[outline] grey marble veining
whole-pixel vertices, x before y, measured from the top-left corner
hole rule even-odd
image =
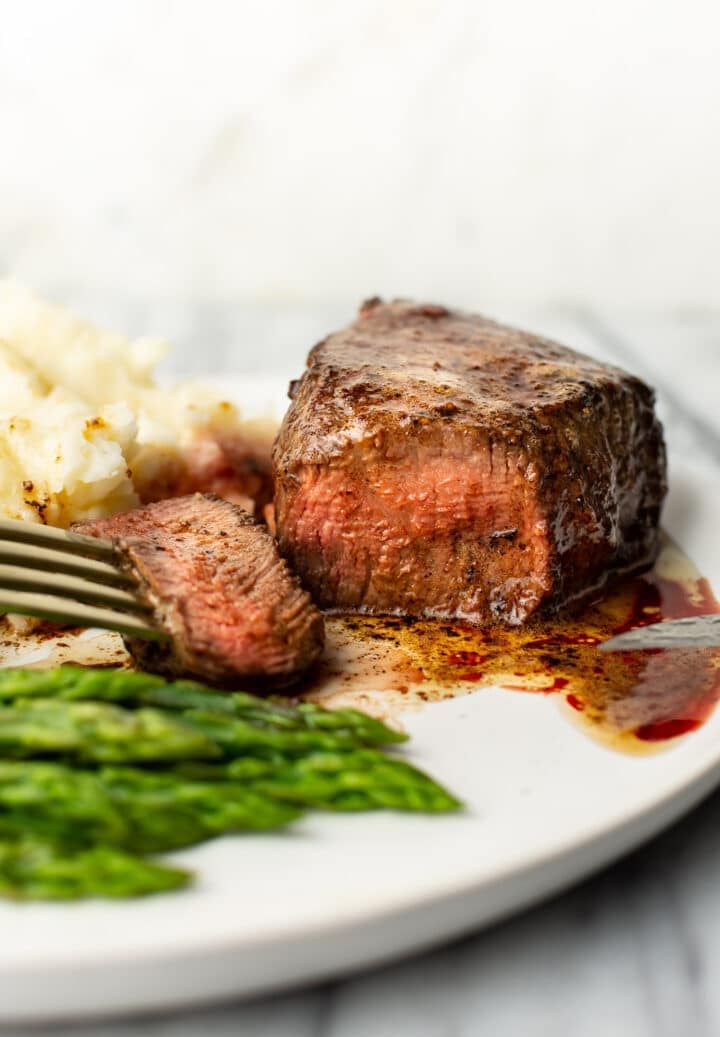
[[[503,924],[422,956],[305,991],[173,1016],[1,1031],[7,1037],[25,1033],[40,1037],[374,1037],[557,1037],[713,1037],[720,1032],[720,791],[673,828],[621,862],[553,900]],[[503,315],[591,352],[638,369],[658,384],[672,454],[692,458],[700,450],[708,467],[717,461],[704,429],[720,438],[720,419],[709,402],[720,392],[720,321],[708,314],[680,320],[548,310]],[[332,311],[224,313],[189,307],[167,323],[180,345],[173,369],[198,372],[209,368],[254,371],[276,365],[301,365],[308,345],[350,315],[339,306]],[[143,317],[155,324],[159,315],[126,313],[128,330],[139,333]]]

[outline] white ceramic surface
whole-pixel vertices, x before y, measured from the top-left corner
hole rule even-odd
[[[410,757],[456,791],[469,805],[463,816],[434,818],[381,815],[309,818],[291,834],[224,839],[175,857],[197,868],[199,881],[194,891],[126,904],[26,905],[0,904],[0,1022],[177,1006],[252,993],[336,975],[447,939],[516,910],[602,866],[674,820],[720,780],[720,714],[673,747],[652,757],[621,756],[592,742],[564,716],[550,698],[486,689],[406,717],[412,737]],[[675,469],[665,524],[716,586],[720,585],[720,552],[715,541],[720,495],[702,470]],[[245,384],[256,407],[267,387]]]

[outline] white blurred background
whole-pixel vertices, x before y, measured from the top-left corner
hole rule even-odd
[[[0,0],[0,268],[59,298],[193,299],[261,305],[351,302],[373,293],[416,295],[493,309],[540,304],[712,308],[720,305],[720,8],[715,0],[604,0],[426,0]]]

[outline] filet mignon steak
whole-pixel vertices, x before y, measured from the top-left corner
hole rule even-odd
[[[612,574],[648,567],[657,552],[659,512],[665,492],[665,451],[652,390],[637,378],[537,336],[439,306],[372,300],[363,306],[356,322],[319,343],[309,355],[307,372],[291,388],[291,403],[273,449],[279,547],[321,608],[372,613],[462,618],[476,623],[496,619],[515,624],[596,592]]]
[[[323,617],[278,553],[276,544],[266,528],[255,523],[240,507],[212,495],[198,494],[159,502],[105,519],[76,523],[73,528],[79,532],[118,540],[129,569],[134,573],[158,620],[173,640],[169,644],[127,639],[128,648],[142,668],[172,676],[191,676],[219,686],[264,685],[278,688],[292,683],[321,653],[324,641]]]

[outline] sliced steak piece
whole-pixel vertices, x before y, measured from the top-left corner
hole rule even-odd
[[[320,655],[324,640],[324,619],[278,553],[275,542],[265,528],[256,524],[244,510],[215,496],[198,494],[159,502],[109,518],[75,524],[73,528],[81,533],[117,539],[161,625],[173,637],[169,647],[162,643],[128,639],[128,648],[142,668],[172,676],[191,676],[219,686],[264,685],[279,687],[292,683]]]
[[[654,393],[639,379],[536,336],[440,306],[370,300],[355,323],[318,344],[310,353],[307,372],[291,388],[292,402],[274,446],[276,525],[281,550],[321,607],[366,612],[462,618],[476,623],[496,619],[515,624],[598,591],[611,574],[646,567],[657,554],[659,510],[666,490],[663,433],[653,411]]]

